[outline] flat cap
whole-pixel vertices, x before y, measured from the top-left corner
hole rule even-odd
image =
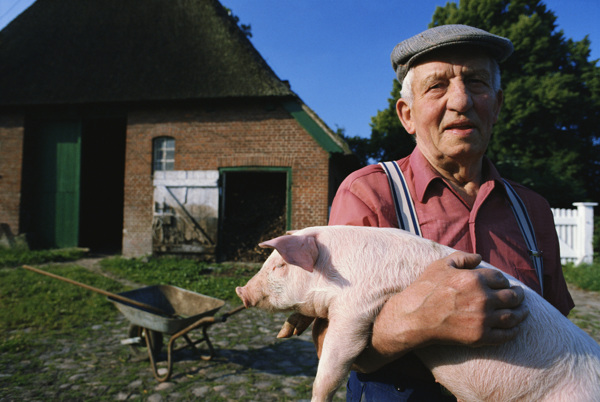
[[[434,50],[451,46],[464,45],[470,45],[483,48],[489,52],[491,57],[495,58],[499,62],[503,61],[511,55],[514,49],[512,42],[508,39],[500,36],[494,35],[484,30],[465,25],[444,25],[431,28],[404,41],[396,45],[392,52],[391,57],[392,66],[401,84],[408,71],[414,64],[418,58]]]

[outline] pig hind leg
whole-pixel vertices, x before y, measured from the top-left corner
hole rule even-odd
[[[315,380],[313,386],[313,401],[332,400],[336,390],[338,389],[349,372],[352,364],[355,359],[363,350],[367,346],[372,320],[356,321],[356,317],[350,319],[330,314],[330,319],[327,332],[323,344],[322,351]]]

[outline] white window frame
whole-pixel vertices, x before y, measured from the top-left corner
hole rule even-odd
[[[152,163],[153,172],[160,171],[170,171],[174,170],[175,156],[175,140],[173,137],[164,136],[153,138]],[[172,157],[168,157],[169,151],[171,151]]]

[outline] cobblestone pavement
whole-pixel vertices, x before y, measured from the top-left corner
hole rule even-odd
[[[20,376],[19,381],[11,381],[11,376],[17,367],[0,367],[0,401],[47,400],[137,400],[160,401],[183,400],[232,401],[260,401],[309,400],[317,363],[314,347],[309,332],[289,340],[276,340],[276,333],[286,318],[286,314],[271,314],[253,309],[243,310],[222,323],[211,326],[207,332],[217,352],[211,361],[203,361],[189,348],[175,352],[171,379],[161,384],[153,377],[145,347],[136,353],[130,347],[121,344],[121,340],[128,338],[129,323],[123,316],[92,326],[89,339],[55,338],[43,343],[36,357],[15,362],[23,370],[35,372],[25,380]],[[166,347],[162,348],[159,374],[166,373]],[[188,333],[193,340],[202,336],[202,332],[199,328]],[[336,393],[336,400],[345,400],[345,386]],[[221,311],[226,312],[235,306],[225,304]],[[179,338],[176,345],[183,346],[186,342]],[[205,344],[201,343],[198,348],[202,350]]]
[[[213,325],[208,332],[218,355],[206,362],[187,348],[175,353],[172,378],[168,382],[160,383],[153,377],[145,350],[133,351],[131,347],[121,344],[121,340],[128,338],[129,322],[117,312],[114,318],[73,334],[68,333],[41,339],[17,361],[0,367],[0,401],[34,401],[145,400],[154,402],[184,400],[229,401],[262,401],[309,400],[317,362],[309,331],[301,336],[279,341],[275,336],[285,319],[286,314],[271,314],[255,309],[241,311],[223,323]],[[571,288],[577,307],[573,320],[592,335],[596,341],[600,341],[600,294]],[[166,352],[162,348],[159,374],[164,372]],[[345,400],[345,386],[335,396],[336,401]],[[226,304],[219,313],[224,313],[238,306]],[[202,335],[199,329],[189,333],[193,340]],[[179,339],[177,346],[185,343]]]

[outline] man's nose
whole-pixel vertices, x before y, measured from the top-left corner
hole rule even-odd
[[[472,107],[473,103],[472,97],[469,91],[462,82],[455,82],[451,83],[448,91],[448,95],[447,108],[456,112],[463,113],[467,111]]]

